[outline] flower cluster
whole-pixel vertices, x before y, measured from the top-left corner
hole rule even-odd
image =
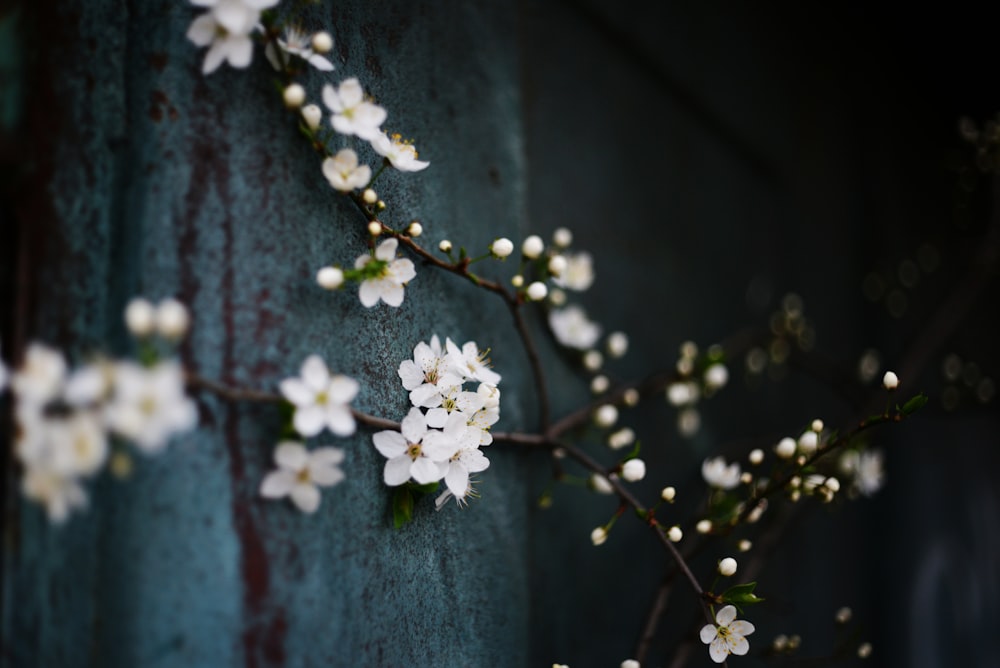
[[[187,33],[187,38],[200,47],[209,46],[202,68],[204,74],[211,74],[225,61],[235,68],[246,68],[252,60],[253,42],[250,35],[258,29],[262,10],[276,6],[280,0],[191,0],[192,5],[209,8],[206,12],[195,19]]]
[[[85,508],[88,495],[80,482],[97,474],[111,458],[112,436],[131,441],[141,453],[154,454],[163,450],[174,435],[195,427],[198,413],[193,402],[184,393],[184,375],[176,360],[159,358],[153,340],[154,335],[168,343],[182,336],[188,324],[187,310],[175,300],[166,300],[157,307],[142,299],[132,301],[126,311],[126,322],[131,332],[144,340],[146,365],[127,360],[98,359],[71,370],[62,352],[36,342],[28,346],[21,365],[11,376],[9,383],[15,401],[14,414],[17,427],[15,454],[24,471],[21,488],[26,497],[44,506],[51,521],[62,523],[73,510]],[[128,471],[128,454],[117,453],[117,472]],[[0,391],[7,371],[0,368]]]
[[[501,377],[489,367],[485,352],[481,353],[474,342],[467,342],[460,348],[448,338],[443,348],[436,334],[429,343],[419,342],[414,349],[413,358],[402,361],[397,371],[404,389],[408,390],[412,407],[402,422],[400,431],[384,430],[373,435],[373,444],[386,459],[383,476],[386,485],[396,487],[412,481],[421,485],[444,481],[447,489],[437,500],[438,509],[452,497],[462,506],[469,496],[475,496],[472,475],[488,468],[489,461],[479,448],[492,444],[491,426],[499,419],[499,391],[497,387]],[[475,391],[465,390],[466,383],[477,383]]]

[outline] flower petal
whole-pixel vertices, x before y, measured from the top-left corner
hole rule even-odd
[[[264,498],[280,498],[288,495],[295,485],[296,479],[295,474],[290,471],[284,470],[280,470],[269,473],[264,479],[260,487],[259,492]]]
[[[749,643],[746,638],[741,636],[731,635],[727,639],[728,647],[730,652],[737,655],[746,655],[749,649]]]
[[[303,436],[308,437],[314,436],[321,432],[326,424],[326,412],[322,407],[315,405],[299,406],[296,410],[293,417],[293,425],[297,432]]]
[[[384,470],[384,481],[387,486],[398,486],[407,482],[410,478],[410,470],[412,461],[408,455],[402,454],[387,461]]]
[[[314,354],[306,358],[301,367],[301,376],[305,385],[316,392],[327,391],[330,381],[330,376],[329,371],[325,363],[321,357]]]
[[[302,444],[292,441],[286,441],[279,444],[274,453],[274,461],[283,469],[296,472],[304,469],[309,461],[309,455],[307,450]]]
[[[387,261],[394,260],[398,245],[398,240],[394,238],[388,238],[379,244],[375,251],[375,257],[380,260]]]
[[[440,480],[443,476],[443,473],[435,463],[426,457],[421,457],[412,463],[410,469],[410,473],[415,481],[421,484],[426,484]]]
[[[712,641],[709,647],[709,654],[713,661],[717,663],[724,663],[729,654],[728,648],[725,642],[722,638],[717,638]]]
[[[290,378],[282,381],[279,385],[280,392],[289,402],[295,405],[307,405],[312,404],[315,400],[315,392],[308,387],[300,378]]]
[[[445,482],[448,488],[456,498],[463,498],[468,490],[469,473],[465,467],[453,462],[445,477]]]
[[[699,634],[702,642],[709,645],[717,636],[717,627],[711,624],[704,625]]]
[[[313,513],[318,509],[321,498],[320,492],[316,486],[311,484],[297,484],[292,489],[290,495],[291,499],[300,510],[305,513]]]
[[[407,448],[407,443],[404,437],[398,432],[388,430],[375,433],[372,438],[374,444],[379,453],[388,458],[395,458],[406,452]],[[407,478],[410,476],[407,472]]]
[[[719,626],[728,626],[736,617],[737,612],[735,607],[731,605],[726,605],[719,610],[716,615],[716,621]]]
[[[735,634],[742,636],[746,636],[751,634],[756,630],[753,624],[744,620],[736,620],[728,625],[730,631]]]
[[[348,403],[355,398],[359,390],[359,385],[357,381],[347,376],[338,374],[333,376],[330,382],[327,390],[329,399],[335,403],[344,404]]]
[[[346,437],[354,434],[356,429],[356,425],[354,417],[349,408],[343,405],[331,405],[326,407],[326,424],[332,433],[338,436]]]

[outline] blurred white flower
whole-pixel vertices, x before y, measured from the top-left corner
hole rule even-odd
[[[279,444],[274,453],[274,459],[279,469],[268,474],[261,483],[260,494],[266,498],[282,498],[288,495],[294,504],[304,513],[314,513],[320,504],[321,496],[319,487],[333,486],[344,479],[344,474],[338,465],[344,460],[344,454],[341,449],[333,447],[323,447],[308,451],[300,442],[285,441]]]

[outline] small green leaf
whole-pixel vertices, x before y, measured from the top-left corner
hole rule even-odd
[[[751,582],[732,587],[722,594],[721,598],[724,603],[731,604],[738,608],[742,614],[742,606],[755,604],[766,600],[757,596],[753,592],[756,586],[757,582]]]
[[[635,458],[639,455],[641,447],[641,442],[637,440],[633,448],[630,452],[624,459],[623,461],[627,461]]]
[[[394,488],[392,499],[392,505],[394,525],[397,530],[405,524],[412,520],[413,504],[414,506],[413,496],[408,486],[405,485]]]
[[[437,491],[440,486],[440,482],[433,482],[425,484],[420,484],[412,482],[407,483],[407,487],[414,492],[422,495],[431,494]]]
[[[926,405],[929,400],[927,396],[921,393],[908,400],[899,410],[902,415],[908,416],[919,410]]]

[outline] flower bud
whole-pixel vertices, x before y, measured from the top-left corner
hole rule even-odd
[[[717,363],[712,365],[705,371],[704,378],[705,385],[709,388],[716,390],[720,389],[727,384],[729,375],[727,367],[723,364]]]
[[[142,298],[133,298],[127,305],[124,314],[124,320],[129,331],[133,336],[144,337],[152,333],[155,326],[156,311],[152,304],[147,300]]]
[[[321,54],[327,53],[333,49],[333,38],[328,32],[322,31],[314,34],[311,41],[311,45],[314,52]]]
[[[596,371],[600,369],[603,363],[603,357],[599,351],[595,350],[588,350],[583,357],[583,364],[586,369],[590,371]]]
[[[518,273],[511,278],[511,283],[515,288],[519,288],[523,286],[524,282],[524,277]]]
[[[891,371],[887,371],[883,377],[883,386],[888,390],[893,390],[897,388],[899,383],[898,377],[895,373]]]
[[[168,339],[179,339],[186,335],[190,324],[190,316],[187,308],[179,300],[169,298],[160,302],[156,311],[156,329],[161,336]]]
[[[628,347],[628,338],[626,334],[617,330],[609,335],[607,341],[607,350],[610,356],[614,358],[621,358],[626,354]]]
[[[600,494],[609,495],[613,493],[614,489],[609,481],[605,476],[595,473],[591,475],[590,482],[590,486],[596,493]]]
[[[624,661],[620,664],[620,668],[641,668],[639,662],[633,659],[629,659]]]
[[[570,246],[573,240],[573,236],[570,230],[564,227],[560,227],[555,230],[553,234],[553,241],[555,245],[564,248]]]
[[[362,198],[365,203],[370,204],[375,204],[378,200],[377,192],[370,188],[366,188],[362,193]]]
[[[381,235],[383,229],[382,225],[380,221],[375,220],[368,223],[368,231],[370,235],[374,237]]]
[[[533,301],[541,301],[548,295],[548,289],[544,283],[536,281],[529,285],[526,292],[528,298]]]
[[[718,571],[722,576],[727,577],[734,575],[737,569],[737,564],[736,560],[730,557],[726,557],[719,562],[718,567]]]
[[[764,454],[762,450],[758,448],[751,451],[748,458],[752,465],[758,465],[762,463],[764,458]]]
[[[591,381],[590,390],[595,394],[600,394],[608,390],[610,382],[606,375],[596,375]]]
[[[525,239],[522,245],[522,253],[526,259],[537,259],[544,251],[544,243],[540,237],[536,235],[531,235]]]
[[[614,425],[618,418],[618,410],[614,405],[608,404],[604,404],[597,409],[594,414],[594,419],[597,425],[600,427],[608,428]]]
[[[293,83],[286,87],[283,91],[283,99],[286,106],[291,109],[299,108],[304,104],[306,97],[305,89],[299,84]]]
[[[628,388],[623,394],[622,400],[625,405],[632,407],[638,405],[640,399],[640,395],[637,389],[633,388]]]
[[[645,463],[642,459],[634,458],[625,462],[622,467],[622,478],[630,482],[636,482],[642,480],[646,474],[646,467]]]
[[[328,266],[320,269],[317,273],[316,279],[318,284],[325,289],[332,290],[339,288],[344,283],[344,275],[342,270],[336,267]]]
[[[824,422],[820,419],[814,419],[811,424],[811,428],[813,432],[820,433],[824,430]]]
[[[777,456],[783,459],[790,459],[795,453],[797,446],[794,440],[789,437],[785,437],[776,445],[774,450]]]
[[[712,528],[712,523],[709,519],[704,519],[699,521],[696,525],[696,531],[700,534],[707,534],[711,532]]]
[[[565,257],[561,255],[554,255],[549,259],[547,267],[550,273],[555,276],[561,276],[566,270],[568,266],[568,263]]]
[[[607,530],[603,527],[598,527],[593,530],[591,534],[591,540],[594,546],[598,546],[603,544],[607,539],[608,535]]]
[[[308,128],[313,131],[317,130],[319,128],[322,118],[322,110],[315,104],[309,104],[301,108],[301,114]]]
[[[661,492],[661,498],[665,501],[669,503],[673,503],[676,497],[676,489],[672,486],[666,486]]]
[[[632,444],[635,440],[635,434],[633,430],[627,426],[609,435],[608,440],[609,447],[615,450],[619,450]]]
[[[744,552],[748,552],[752,547],[752,541],[745,539],[739,540],[738,547],[739,551]]]
[[[416,238],[422,235],[423,229],[421,224],[417,221],[412,221],[407,228],[407,234],[412,238]]]
[[[809,455],[816,451],[818,444],[818,437],[816,432],[810,430],[803,433],[798,440],[798,447],[802,453]]]
[[[683,533],[679,526],[675,525],[668,529],[667,533],[667,537],[670,541],[675,543],[680,541],[683,537]]]
[[[553,289],[550,296],[550,300],[552,304],[558,307],[564,305],[566,301],[566,295],[564,291],[560,289]]]
[[[494,257],[501,259],[508,257],[513,252],[514,248],[513,244],[510,239],[504,238],[499,238],[494,241],[490,247],[490,251]]]
[[[446,253],[450,253],[452,249],[452,244],[449,240],[445,239],[439,243],[439,251]]]

